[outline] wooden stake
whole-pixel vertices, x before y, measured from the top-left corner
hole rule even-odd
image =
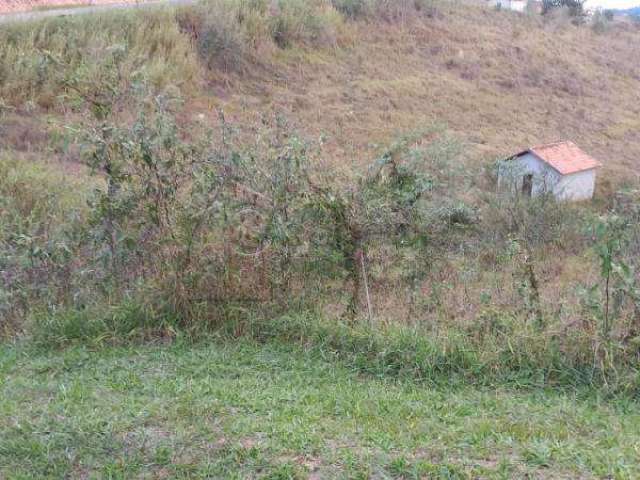
[[[364,258],[365,254],[363,250],[360,256],[362,273],[366,296],[369,324],[372,325],[372,308],[370,294],[368,286],[368,281],[365,267],[365,263]]]

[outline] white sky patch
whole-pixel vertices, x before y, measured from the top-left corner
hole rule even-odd
[[[587,0],[586,7],[590,9],[599,7],[603,8],[620,9],[625,9],[640,6],[640,0]]]

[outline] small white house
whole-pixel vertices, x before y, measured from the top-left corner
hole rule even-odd
[[[502,190],[506,190],[529,197],[536,196],[546,193],[551,193],[559,200],[577,201],[591,199],[595,189],[596,171],[602,164],[587,154],[572,142],[558,142],[550,144],[534,147],[521,152],[506,160],[500,162],[498,170],[498,185]]]
[[[495,8],[510,10],[520,12],[524,12],[528,3],[524,0],[488,0],[489,5]]]

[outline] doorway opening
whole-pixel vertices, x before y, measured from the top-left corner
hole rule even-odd
[[[524,175],[523,179],[522,190],[522,194],[527,197],[531,197],[532,195],[533,178],[533,174],[526,174],[528,175]]]

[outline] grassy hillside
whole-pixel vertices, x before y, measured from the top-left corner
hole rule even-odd
[[[2,223],[4,331],[27,330],[26,324],[72,323],[64,337],[87,336],[77,325],[87,309],[108,326],[119,304],[142,303],[130,321],[148,325],[151,317],[189,326],[217,324],[232,309],[312,307],[332,318],[367,316],[369,322],[419,324],[431,329],[454,325],[479,337],[534,318],[554,338],[560,333],[568,350],[575,325],[591,336],[615,314],[618,339],[637,337],[637,219],[638,79],[637,29],[629,25],[611,25],[598,33],[585,24],[578,28],[561,15],[540,18],[446,2],[366,0],[268,1],[213,0],[190,8],[112,12],[4,26],[0,32],[0,98]],[[495,193],[492,161],[528,145],[568,137],[604,162],[595,203],[558,206],[551,198],[519,203]]]
[[[357,21],[343,20],[340,15],[320,5],[310,13],[304,2],[283,2],[275,21],[265,9],[252,10],[242,25],[237,25],[233,3],[217,1],[206,6],[209,16],[184,12],[176,23],[165,15],[151,21],[152,14],[126,15],[113,22],[107,17],[49,22],[46,28],[34,24],[20,41],[15,28],[3,33],[3,79],[0,97],[7,106],[17,108],[18,117],[9,119],[13,129],[20,130],[33,114],[25,112],[29,99],[46,108],[62,107],[75,92],[49,88],[51,82],[94,80],[94,65],[113,61],[121,46],[127,47],[120,82],[147,76],[156,86],[171,84],[181,87],[190,115],[214,116],[213,107],[224,108],[231,120],[248,121],[256,111],[285,113],[302,130],[313,135],[326,135],[337,165],[353,166],[372,156],[371,145],[390,140],[398,132],[437,122],[445,124],[464,142],[468,161],[483,164],[496,156],[506,155],[529,145],[570,138],[605,163],[601,186],[607,193],[615,183],[637,175],[639,56],[636,46],[640,32],[633,25],[616,25],[599,35],[587,26],[577,28],[561,18],[548,20],[506,12],[497,12],[466,4],[424,2],[418,16],[402,1],[392,8],[381,2],[369,15],[349,8],[365,1],[337,3],[348,14],[354,11]],[[63,27],[68,39],[55,35]],[[42,79],[31,78],[36,67]],[[200,60],[193,58],[192,48],[200,53]],[[145,26],[132,32],[131,23]],[[74,53],[74,45],[85,47]]]
[[[637,457],[639,422],[637,405],[624,400],[604,401],[591,392],[517,391],[428,384],[359,375],[344,365],[280,344],[258,345],[242,342],[227,345],[119,348],[94,352],[82,347],[50,354],[6,346],[0,347],[0,395],[0,475],[6,478],[268,478],[273,479],[386,478],[409,479],[599,478],[632,479],[639,475]]]
[[[326,132],[342,158],[349,162],[362,155],[370,144],[387,140],[397,132],[433,122],[444,122],[465,142],[465,157],[472,163],[485,163],[494,157],[508,155],[523,147],[569,137],[605,163],[601,186],[609,192],[610,182],[638,176],[638,101],[640,78],[638,51],[634,48],[640,32],[630,26],[598,35],[589,29],[543,23],[540,19],[507,12],[500,13],[464,5],[456,6],[437,3],[433,16],[416,22],[399,23],[356,24],[345,49],[323,53],[287,52],[271,64],[278,76],[261,73],[259,78],[249,81],[232,76],[231,98],[219,102],[230,111],[240,113],[248,92],[256,105],[285,110],[305,128],[316,134]]]
[[[0,7],[0,14],[9,14],[18,12],[48,10],[63,8],[76,7],[90,5],[99,5],[132,3],[133,0],[128,1],[126,0],[99,0],[99,2],[87,0],[9,0],[4,2]]]

